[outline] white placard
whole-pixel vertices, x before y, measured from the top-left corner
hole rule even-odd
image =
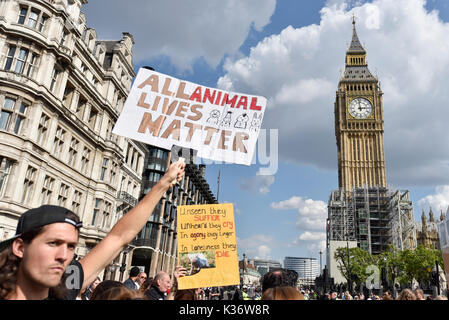
[[[122,112],[114,128],[113,133],[169,150],[174,145],[199,151],[197,157],[239,164],[250,165],[257,141],[267,102],[265,97],[231,92],[203,86],[146,69],[141,68],[138,73]]]

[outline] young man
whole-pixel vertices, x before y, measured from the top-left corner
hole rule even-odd
[[[132,290],[137,290],[140,288],[140,284],[139,279],[140,271],[139,267],[135,267],[137,266],[133,267],[132,267],[129,274],[129,278],[124,282],[124,285],[128,288]]]
[[[73,260],[75,248],[78,242],[79,230],[82,225],[78,217],[71,211],[61,207],[53,206],[45,206],[27,211],[20,217],[15,237],[0,243],[0,299],[17,300],[67,299],[74,300],[97,276],[120,252],[128,243],[132,241],[148,220],[158,202],[171,185],[181,180],[184,174],[185,162],[179,161],[172,164],[164,176],[138,204],[118,221],[104,239],[79,261]]]

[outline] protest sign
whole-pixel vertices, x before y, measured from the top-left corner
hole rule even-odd
[[[266,107],[267,100],[263,97],[224,91],[199,85],[150,70],[141,68],[138,73],[119,118],[114,128],[113,133],[146,143],[155,146],[171,150],[173,145],[198,150],[197,156],[202,158],[239,164],[250,165],[253,155]]]
[[[186,289],[221,286],[236,285],[240,284],[233,206],[232,204],[214,204],[212,205],[203,205],[179,206],[177,210],[178,250],[178,264],[187,269],[187,276],[179,278],[178,289]]]

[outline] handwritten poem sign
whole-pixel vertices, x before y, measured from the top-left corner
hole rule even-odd
[[[239,164],[250,165],[254,152],[266,107],[267,101],[264,97],[231,92],[203,86],[179,79],[157,72],[141,68],[138,73],[119,118],[114,128],[113,133],[166,149],[171,150],[173,145],[197,150],[197,156],[202,158]]]
[[[235,228],[233,204],[215,204],[208,205],[179,206],[177,210],[178,252],[179,264],[187,269],[187,276],[179,278],[178,289],[186,289],[221,286],[236,285],[240,284]]]

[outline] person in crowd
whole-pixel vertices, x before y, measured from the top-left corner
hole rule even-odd
[[[97,277],[92,284],[89,285],[83,293],[82,295],[81,293],[81,300],[89,300],[92,294],[92,293],[98,285],[99,283],[100,285],[101,281],[99,277]]]
[[[146,280],[147,278],[147,274],[144,272],[140,272],[138,276],[137,282],[138,282],[139,288],[140,290],[140,288]]]
[[[441,295],[437,296],[434,300],[448,300],[448,298],[447,297],[443,295]]]
[[[185,290],[177,290],[175,295],[174,296],[174,300],[197,300],[197,289],[187,289]]]
[[[118,281],[110,280],[106,280],[104,281],[97,285],[97,286],[93,291],[90,300],[101,300],[97,298],[103,295],[104,292],[107,291],[112,288],[121,287],[127,287],[124,285],[125,284]]]
[[[159,271],[154,278],[152,285],[151,284],[150,289],[145,292],[145,296],[150,300],[165,300],[167,296],[167,292],[171,287],[171,280],[169,274],[163,271]]]
[[[142,284],[139,289],[140,292],[145,293],[150,288],[152,283],[153,283],[153,277],[147,277],[147,278]]]
[[[340,300],[338,297],[338,296],[337,292],[333,291],[335,292],[332,292],[330,296],[330,300]]]
[[[303,295],[295,288],[291,286],[276,286],[278,287],[273,287],[266,290],[264,292],[262,296],[261,300],[305,300]]]
[[[385,292],[384,293],[382,297],[382,300],[394,300],[394,299],[389,291],[387,291]]]
[[[222,300],[223,298],[222,293],[219,287],[213,287],[210,289],[209,296],[209,300]],[[205,292],[205,296],[207,297],[206,290]]]
[[[110,280],[106,280],[98,285],[96,289],[94,290],[92,295],[91,300],[143,300],[143,294],[137,290],[128,288],[123,283],[116,281]]]
[[[269,272],[264,275],[262,282],[262,294],[267,289],[279,286],[289,286],[296,287],[297,285],[298,274],[294,271],[281,268],[279,268]]]
[[[408,289],[403,289],[405,290],[402,290],[397,299],[398,300],[417,300],[415,295],[412,290]]]
[[[353,298],[350,294],[349,291],[346,291],[344,294],[344,300],[353,300]]]
[[[416,297],[416,300],[425,300],[424,294],[423,290],[418,288],[419,289],[416,289],[413,291]]]
[[[136,266],[132,267],[129,273],[129,277],[124,283],[125,286],[130,289],[134,290],[138,290],[140,287],[139,276],[140,272],[140,268]]]
[[[91,284],[102,270],[106,268],[117,256],[135,237],[141,230],[147,222],[157,204],[166,192],[176,181],[180,181],[184,177],[185,162],[179,161],[172,164],[162,178],[140,202],[117,222],[106,236],[97,245],[79,260],[74,260],[75,252],[82,224],[79,217],[71,211],[59,206],[45,205],[38,208],[31,209],[21,215],[14,237],[0,243],[0,299],[15,300],[41,300],[45,299],[58,300],[73,300]]]
[[[146,298],[150,300],[174,300],[178,287],[178,279],[186,275],[187,269],[181,266],[177,266],[173,274],[173,282],[169,275],[169,274],[163,271],[158,272],[154,278],[150,287],[145,293]]]
[[[239,287],[240,286],[236,286],[235,289],[232,299],[232,300],[237,301],[241,301],[243,300],[243,296],[241,291]]]

